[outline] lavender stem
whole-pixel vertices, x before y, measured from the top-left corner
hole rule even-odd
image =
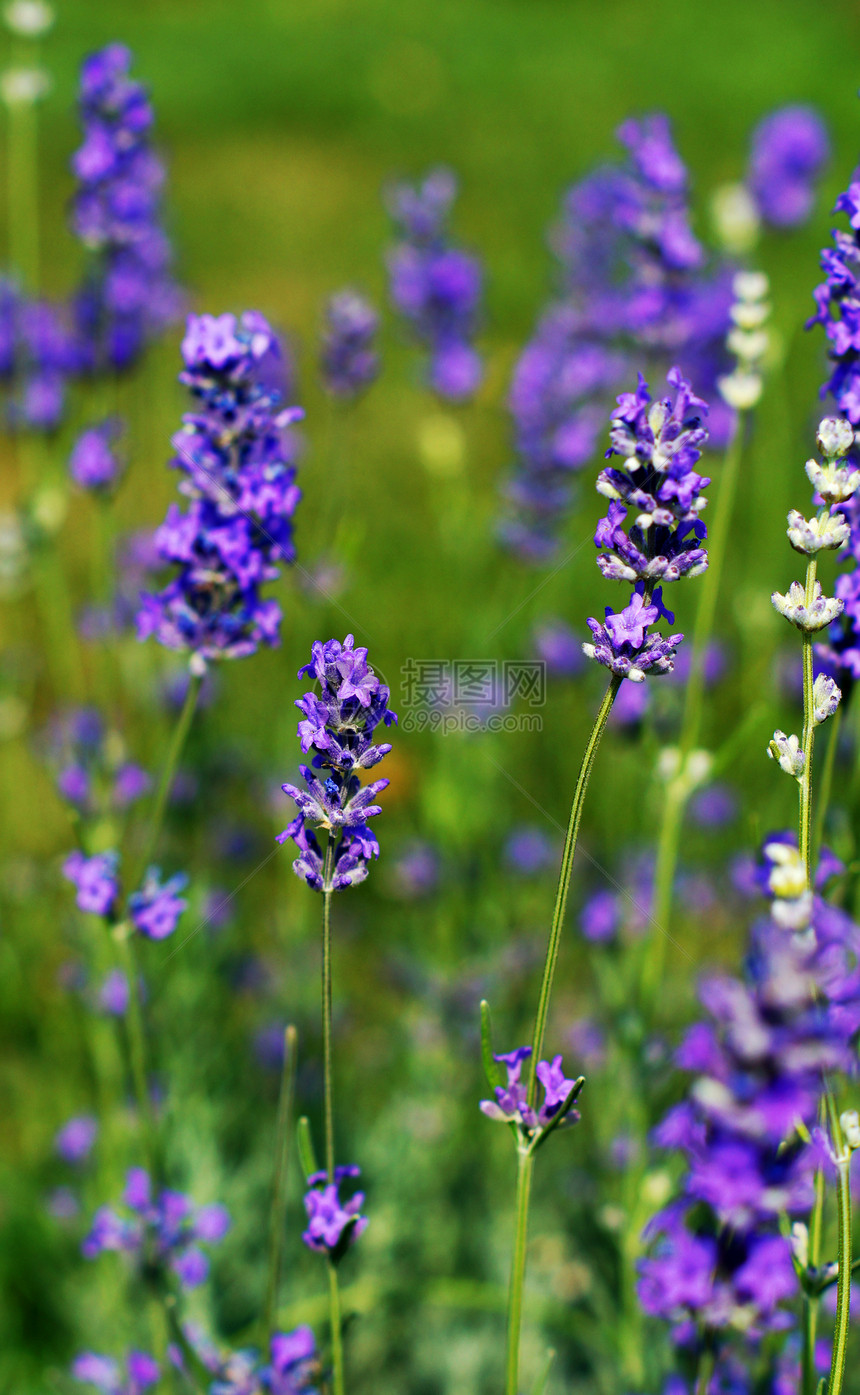
[[[291,1126],[295,1091],[297,1032],[293,1024],[286,1026],[284,1037],[284,1055],[276,1133],[268,1282],[265,1311],[265,1339],[269,1339],[274,1332],[279,1294],[287,1192],[287,1175]]]
[[[140,875],[144,873],[156,851],[161,832],[166,807],[175,777],[177,768],[191,725],[196,708],[202,681],[202,676],[192,674],[181,712],[176,723],[162,770],[149,821],[145,843],[139,866]],[[133,881],[133,885],[140,881],[139,875]]]
[[[672,910],[683,814],[690,791],[685,779],[688,757],[699,744],[704,704],[705,661],[713,631],[741,461],[747,413],[739,412],[735,431],[726,450],[715,508],[713,526],[709,533],[708,569],[705,573],[693,631],[690,672],[685,691],[679,746],[678,774],[667,787],[657,847],[651,934],[646,944],[640,989],[643,1007],[649,1014],[661,980]]]
[[[529,1104],[533,1105],[536,1091],[536,1069],[542,1055],[550,998],[558,955],[579,828],[588,784],[598,747],[609,715],[622,681],[620,676],[613,674],[607,687],[583,756],[573,797],[562,858],[536,1018],[533,1040],[529,1082]]]
[[[574,792],[561,864],[536,1018],[531,1059],[528,1101],[533,1107],[537,1082],[536,1069],[541,1058],[554,976],[556,967],[578,834],[587,787],[599,744],[610,712],[622,681],[619,675],[613,674],[607,687],[583,756]],[[506,1372],[506,1395],[518,1395],[519,1357],[531,1182],[533,1169],[533,1155],[521,1149],[518,1155],[515,1240],[509,1289]]]
[[[841,1395],[843,1385],[850,1314],[852,1259],[850,1168],[850,1150],[846,1145],[832,1093],[827,1091],[827,1106],[832,1140],[836,1155],[837,1177],[838,1241],[837,1252],[838,1270],[837,1293],[837,1310],[827,1395]]]

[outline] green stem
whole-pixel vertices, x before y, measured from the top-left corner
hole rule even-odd
[[[324,1080],[325,1165],[330,1184],[334,1180],[333,1068],[332,1029],[332,982],[330,904],[332,893],[330,887],[334,857],[334,836],[330,832],[325,854],[323,874],[322,959],[322,1001]]]
[[[814,741],[813,660],[813,633],[803,631],[803,678],[804,712],[803,745],[804,765],[799,787],[799,851],[806,868],[807,884],[811,891],[814,886],[812,858],[812,765]],[[817,567],[816,558],[811,556],[807,568],[805,591],[805,604],[808,609],[813,604]]]
[[[816,1395],[817,1379],[815,1364],[815,1350],[819,1310],[820,1295],[804,1293],[803,1306],[802,1391],[802,1395]],[[813,1208],[810,1217],[808,1259],[810,1267],[817,1269],[820,1262],[822,1222],[825,1191],[825,1180],[823,1171],[820,1167],[815,1175]]]
[[[342,1323],[340,1297],[336,1265],[330,1258],[328,1263],[332,1358],[333,1379],[332,1384],[332,1395],[344,1395],[344,1368],[342,1338]]]
[[[175,727],[161,773],[149,820],[143,851],[140,858],[138,875],[131,884],[136,887],[157,849],[166,807],[175,777],[176,771],[190,728],[196,707],[202,681],[201,676],[191,675],[184,703]]]
[[[284,1037],[284,1057],[277,1122],[268,1278],[265,1312],[265,1338],[267,1343],[274,1330],[279,1295],[287,1193],[287,1175],[291,1126],[295,1088],[297,1031],[293,1025],[287,1025]]]
[[[9,258],[12,269],[20,274],[24,287],[29,294],[37,295],[39,287],[39,240],[38,161],[37,117],[35,101],[20,101],[10,104],[8,130],[8,236]]]
[[[696,1395],[708,1395],[709,1388],[715,1367],[716,1355],[714,1349],[710,1348],[701,1354],[699,1362],[699,1367],[696,1384]]]
[[[552,988],[566,908],[571,875],[584,802],[589,780],[599,744],[610,712],[622,681],[621,677],[613,675],[606,690],[584,753],[574,792],[565,840],[534,1029],[529,1084],[529,1103],[533,1105],[536,1091],[536,1069],[542,1053]]]
[[[156,1184],[162,1179],[162,1161],[158,1125],[147,1080],[147,1055],[142,1001],[140,987],[140,975],[136,951],[129,932],[131,927],[127,924],[119,927],[116,935],[129,988],[129,1002],[126,1016],[132,1081],[143,1130],[149,1170]]]
[[[529,1207],[534,1163],[533,1155],[521,1149],[518,1154],[515,1236],[509,1290],[507,1335],[505,1395],[519,1395],[519,1357],[526,1261]]]
[[[685,691],[680,733],[678,774],[667,788],[656,854],[651,933],[645,946],[640,989],[645,1010],[650,1009],[661,982],[671,916],[684,810],[691,791],[686,778],[688,757],[699,745],[704,704],[706,657],[714,627],[742,456],[747,414],[740,412],[736,428],[725,454],[708,543],[708,570],[704,573],[692,639],[690,672]]]
[[[330,831],[325,851],[323,871],[322,960],[322,1003],[324,1071],[325,1159],[329,1183],[333,1183],[335,1169],[333,1097],[332,998],[332,971],[330,905],[332,893],[330,889],[334,863],[335,837]],[[329,1298],[333,1375],[333,1395],[344,1395],[344,1368],[342,1338],[342,1323],[339,1288],[335,1261],[330,1256],[328,1261],[329,1283]]]
[[[827,1395],[841,1395],[843,1385],[850,1317],[851,1278],[852,1266],[851,1204],[849,1171],[850,1167],[850,1153],[844,1141],[836,1107],[832,1094],[828,1091],[827,1104],[832,1141],[837,1159],[837,1203],[838,1225],[837,1259],[838,1263],[837,1308]]]
[[[593,726],[582,760],[574,792],[565,840],[534,1029],[529,1084],[529,1102],[533,1104],[536,1092],[536,1068],[542,1053],[553,983],[564,922],[571,875],[586,792],[597,751],[608,717],[622,681],[621,677],[612,675]],[[528,1216],[533,1168],[533,1154],[520,1150],[518,1161],[515,1244],[512,1259],[509,1292],[506,1374],[506,1395],[517,1395],[523,1293],[525,1274]]]

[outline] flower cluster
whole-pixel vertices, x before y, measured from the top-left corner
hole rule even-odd
[[[303,754],[313,750],[312,767],[300,766],[307,787],[304,791],[289,783],[281,787],[298,806],[298,815],[278,837],[280,843],[291,837],[301,853],[293,864],[294,872],[316,890],[328,892],[353,886],[367,878],[369,858],[379,856],[378,842],[366,821],[382,811],[372,800],[390,783],[385,778],[362,784],[357,772],[376,766],[391,749],[390,743],[373,744],[376,727],[396,723],[397,717],[388,707],[390,692],[367,663],[367,649],[354,647],[354,636],[348,635],[342,644],[335,639],[314,643],[311,662],[299,670],[299,676],[312,675],[320,685],[320,693],[309,692],[295,702],[304,717],[297,726]],[[325,854],[308,822],[328,834]],[[324,780],[314,772],[329,771]]]
[[[123,741],[116,731],[107,730],[96,708],[82,707],[63,710],[51,722],[44,736],[45,757],[54,774],[58,795],[84,817],[104,816],[126,809],[147,793],[151,784],[149,775],[137,764],[127,760]]]
[[[506,493],[513,506],[513,516],[502,525],[504,540],[522,556],[538,562],[553,554],[558,517],[570,503],[572,478],[592,459],[605,417],[606,401],[623,377],[626,361],[623,355],[584,334],[581,313],[572,305],[560,304],[547,311],[516,364],[509,397],[518,461],[517,473],[506,483]]]
[[[184,473],[179,490],[192,500],[186,513],[173,504],[154,540],[163,563],[178,566],[178,573],[160,594],[143,593],[137,622],[139,639],[153,635],[167,648],[190,651],[192,670],[203,673],[209,661],[250,655],[262,643],[277,644],[280,610],[276,601],[259,597],[260,585],[278,576],[277,561],[293,561],[292,520],[299,497],[287,428],[302,414],[298,408],[282,408],[279,381],[281,358],[279,342],[262,314],[248,311],[237,320],[233,314],[190,316],[182,348],[184,368],[180,378],[198,402],[198,410],[185,416],[173,443],[177,453],[173,465]]]
[[[313,1332],[306,1324],[288,1333],[276,1333],[271,1337],[270,1362],[261,1365],[258,1353],[252,1350],[244,1350],[233,1354],[218,1364],[216,1377],[209,1389],[209,1395],[261,1395],[264,1391],[271,1395],[315,1395],[319,1388],[321,1367]]]
[[[667,117],[657,114],[623,124],[616,134],[628,153],[626,164],[601,167],[572,188],[566,196],[563,218],[551,236],[564,273],[565,297],[545,314],[516,366],[510,401],[518,459],[514,480],[505,486],[516,516],[501,529],[506,540],[525,557],[541,561],[554,551],[559,525],[571,505],[571,475],[593,456],[600,422],[635,359],[665,370],[676,363],[712,397],[717,378],[728,366],[725,345],[732,296],[730,268],[718,262],[709,268],[705,251],[691,230],[688,173],[675,147]],[[717,445],[726,441],[732,422],[732,412],[717,398],[711,432]]]
[[[82,1245],[83,1256],[91,1260],[107,1250],[134,1254],[142,1268],[170,1269],[185,1289],[204,1283],[209,1270],[209,1262],[200,1245],[213,1245],[221,1241],[229,1228],[231,1219],[225,1208],[218,1204],[198,1206],[185,1194],[165,1189],[154,1196],[149,1175],[143,1168],[129,1169],[122,1198],[123,1212],[104,1205],[95,1213],[90,1230]]]
[[[752,135],[747,184],[762,220],[778,228],[785,229],[796,227],[806,221],[813,208],[817,183],[829,158],[830,150],[827,130],[821,117],[812,107],[792,105],[772,111],[757,125]]]
[[[176,874],[161,885],[159,868],[149,867],[146,872],[140,889],[128,896],[127,915],[135,929],[147,938],[157,940],[169,937],[175,930],[179,919],[188,904],[180,895],[189,881],[185,874]],[[119,855],[112,851],[88,857],[80,850],[74,850],[63,863],[63,874],[76,888],[76,904],[81,911],[113,920],[118,917],[121,897],[118,867]]]
[[[92,254],[87,276],[76,298],[76,316],[82,345],[91,368],[125,369],[137,359],[148,340],[177,319],[182,299],[170,272],[171,248],[159,220],[164,167],[150,146],[153,112],[144,88],[129,76],[132,54],[122,44],[111,44],[84,60],[80,80],[80,108],[84,139],[71,162],[77,185],[72,208],[73,230]]]
[[[115,448],[115,441],[123,432],[123,423],[117,418],[111,418],[87,428],[78,436],[69,458],[69,474],[78,487],[98,493],[107,493],[118,483],[123,471],[123,464]]]
[[[103,1395],[142,1395],[160,1380],[160,1368],[157,1361],[145,1352],[130,1351],[126,1360],[124,1373],[120,1363],[108,1356],[90,1352],[81,1353],[72,1363],[71,1376],[78,1382],[95,1387]]]
[[[16,284],[7,277],[0,277],[0,380],[8,393],[7,422],[12,429],[28,429],[49,433],[59,427],[66,405],[68,380],[82,367],[81,352],[73,326],[69,323],[64,309],[43,300],[28,300]]]
[[[655,1242],[652,1253],[640,1263],[639,1297],[647,1312],[672,1323],[675,1342],[686,1351],[724,1350],[733,1331],[755,1342],[765,1331],[789,1328],[793,1319],[783,1305],[796,1296],[798,1257],[780,1231],[780,1217],[801,1217],[811,1206],[815,1153],[806,1145],[815,1126],[823,1072],[848,1069],[853,1056],[851,1042],[860,1026],[860,979],[856,958],[860,929],[844,914],[807,890],[805,869],[790,834],[767,839],[758,876],[759,886],[772,898],[772,915],[755,925],[745,979],[716,976],[703,982],[699,996],[711,1019],[691,1027],[676,1057],[678,1066],[695,1074],[685,1101],[673,1108],[655,1133],[659,1146],[680,1150],[687,1162],[680,1195],[649,1224],[646,1235]],[[833,859],[822,857],[821,880],[832,869]]]
[[[322,346],[321,369],[324,386],[335,397],[346,399],[354,398],[371,384],[379,374],[379,357],[374,344],[379,325],[379,317],[371,304],[355,291],[344,290],[331,297],[326,308],[326,329]]]
[[[625,468],[606,467],[598,477],[597,490],[610,500],[607,513],[595,532],[599,568],[605,577],[636,583],[629,604],[618,614],[607,606],[604,623],[590,618],[587,622],[594,641],[583,646],[585,654],[610,669],[614,675],[642,682],[647,672],[664,673],[672,671],[675,649],[684,636],[677,634],[664,638],[647,630],[663,614],[671,623],[674,617],[663,607],[661,587],[654,586],[705,571],[707,558],[703,543],[706,530],[699,516],[706,502],[702,491],[710,481],[695,470],[706,437],[707,404],[694,394],[678,368],[672,368],[667,379],[675,394],[653,403],[641,373],[636,393],[622,393],[613,420],[607,457],[621,457]],[[624,526],[630,506],[638,511],[629,532]]]
[[[356,1165],[335,1166],[333,1180],[329,1180],[328,1174],[322,1170],[308,1177],[308,1189],[303,1199],[309,1222],[302,1238],[308,1247],[318,1252],[327,1254],[336,1262],[367,1228],[369,1220],[360,1214],[364,1199],[364,1193],[357,1191],[345,1202],[341,1202],[340,1189],[344,1181],[358,1179],[361,1169]]]
[[[482,290],[482,272],[477,258],[449,244],[446,223],[457,192],[456,178],[448,169],[436,169],[420,185],[399,184],[390,193],[389,206],[399,237],[388,258],[390,294],[395,307],[405,317],[417,339],[428,347],[430,358],[428,375],[430,386],[442,397],[455,401],[469,400],[479,386],[483,373],[482,362],[472,343],[477,326]]]
[[[494,1060],[505,1068],[507,1079],[505,1084],[494,1087],[495,1100],[480,1101],[480,1109],[489,1119],[514,1125],[518,1133],[527,1144],[537,1142],[550,1125],[554,1128],[575,1124],[580,1118],[579,1112],[573,1107],[573,1101],[584,1082],[581,1078],[574,1080],[565,1078],[560,1053],[551,1062],[539,1061],[535,1074],[543,1089],[544,1098],[538,1109],[529,1104],[527,1087],[521,1080],[522,1066],[533,1055],[531,1046],[522,1046],[508,1053],[494,1054]]]

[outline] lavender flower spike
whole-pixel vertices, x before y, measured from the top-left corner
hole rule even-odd
[[[536,1075],[544,1090],[544,1101],[537,1110],[528,1104],[528,1089],[521,1079],[522,1065],[532,1056],[532,1047],[524,1046],[507,1053],[494,1054],[494,1060],[506,1068],[507,1083],[494,1089],[495,1099],[480,1101],[480,1109],[489,1119],[514,1125],[525,1145],[533,1150],[549,1127],[568,1126],[580,1121],[579,1112],[571,1106],[584,1081],[582,1077],[575,1080],[565,1078],[562,1066],[562,1055],[557,1055],[551,1062],[541,1061],[537,1066]]]
[[[248,311],[238,319],[231,314],[190,316],[182,346],[184,369],[179,378],[195,399],[196,410],[184,416],[182,429],[172,438],[177,454],[173,464],[184,473],[179,489],[192,503],[185,514],[172,504],[155,540],[160,559],[178,572],[159,594],[142,593],[137,621],[138,639],[152,635],[167,648],[189,652],[192,672],[202,675],[210,661],[251,655],[260,644],[277,645],[280,609],[276,601],[260,598],[260,586],[278,576],[277,562],[293,562],[292,519],[299,497],[287,428],[302,414],[300,408],[283,408],[281,390],[272,384],[282,375],[282,356],[278,339],[260,312]]]
[[[390,783],[385,778],[362,785],[357,772],[374,766],[391,750],[390,743],[373,744],[377,726],[389,726],[398,720],[388,706],[389,691],[367,663],[367,649],[354,647],[354,636],[348,635],[342,644],[336,640],[314,643],[311,662],[298,672],[314,676],[321,686],[319,695],[310,691],[295,703],[304,716],[297,729],[303,753],[314,752],[311,766],[300,766],[307,789],[284,783],[283,790],[297,803],[298,815],[276,841],[292,838],[301,854],[293,864],[294,872],[316,890],[328,892],[360,883],[367,877],[369,858],[378,856],[378,844],[366,821],[382,811],[373,798]],[[325,831],[331,856],[323,852],[315,833]],[[329,770],[326,778],[316,776],[315,772]],[[305,826],[308,820],[316,827],[312,831]]]
[[[344,290],[331,297],[326,308],[327,327],[322,349],[321,366],[324,385],[332,395],[344,399],[354,398],[373,383],[379,372],[379,357],[374,347],[374,341],[379,325],[379,316],[366,299],[354,291]]]
[[[358,1179],[361,1170],[354,1164],[334,1168],[334,1180],[329,1182],[327,1173],[323,1171],[311,1175],[308,1179],[308,1190],[305,1195],[304,1202],[308,1218],[308,1226],[302,1237],[308,1248],[327,1254],[336,1263],[366,1229],[369,1221],[359,1213],[364,1201],[364,1193],[356,1192],[347,1202],[342,1202],[340,1196],[341,1184],[348,1179]]]

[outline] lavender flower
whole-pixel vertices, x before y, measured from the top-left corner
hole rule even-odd
[[[260,1395],[261,1390],[273,1395],[316,1395],[320,1377],[320,1363],[312,1330],[304,1324],[289,1333],[276,1333],[271,1338],[271,1362],[261,1367],[256,1351],[242,1351],[233,1354],[219,1364],[216,1379],[210,1387],[209,1395]]]
[[[804,866],[790,837],[768,839],[762,875],[773,901],[771,918],[755,926],[746,980],[714,976],[703,983],[700,995],[711,1020],[692,1026],[677,1055],[677,1064],[696,1075],[685,1101],[671,1110],[654,1135],[659,1146],[681,1150],[687,1163],[681,1194],[650,1224],[646,1235],[656,1242],[653,1253],[641,1263],[640,1298],[647,1312],[673,1323],[673,1339],[683,1348],[724,1350],[733,1330],[749,1341],[791,1324],[784,1305],[796,1296],[797,1282],[791,1250],[779,1227],[781,1216],[802,1216],[811,1204],[814,1159],[804,1143],[815,1120],[823,1073],[848,1068],[852,1059],[851,1042],[860,1025],[860,981],[854,957],[860,931],[847,917],[808,893]]]
[[[123,1016],[128,1009],[130,990],[127,975],[121,970],[115,969],[108,972],[99,988],[97,998],[98,1006],[106,1013],[113,1016]]]
[[[299,813],[276,841],[292,838],[301,853],[292,868],[314,889],[327,892],[361,883],[367,876],[369,858],[378,856],[378,844],[366,821],[382,811],[373,798],[390,783],[385,778],[362,785],[357,772],[375,766],[391,749],[390,743],[374,744],[373,736],[380,723],[387,726],[398,719],[388,707],[389,691],[367,663],[367,649],[354,647],[354,636],[348,635],[342,645],[336,640],[314,643],[311,662],[298,671],[315,677],[321,686],[320,697],[310,691],[295,703],[305,718],[297,726],[303,752],[314,751],[312,767],[300,766],[307,790],[286,783],[282,788],[296,803]],[[325,856],[314,832],[305,827],[308,820],[328,834]],[[321,769],[331,773],[323,780],[314,773]]]
[[[149,939],[158,940],[166,938],[175,931],[178,920],[188,903],[177,894],[187,887],[188,877],[182,873],[175,875],[162,885],[159,880],[160,870],[151,866],[147,871],[141,889],[128,897],[129,914],[136,928]]]
[[[54,1136],[54,1150],[62,1160],[73,1165],[80,1165],[88,1160],[98,1133],[98,1124],[95,1118],[88,1115],[72,1117]]]
[[[143,87],[128,76],[133,56],[122,44],[112,44],[86,58],[80,76],[80,110],[85,140],[71,161],[78,184],[72,207],[72,229],[92,255],[76,305],[78,329],[92,368],[126,368],[136,360],[148,341],[177,319],[182,299],[170,272],[171,249],[160,223],[160,202],[165,169],[150,145],[153,112]]]
[[[27,300],[14,281],[0,276],[0,378],[9,393],[7,413],[9,426],[14,430],[27,429],[47,433],[55,431],[59,426],[65,411],[68,379],[82,367],[80,349],[64,308],[42,300]]]
[[[495,1121],[513,1124],[526,1144],[536,1144],[551,1124],[555,1127],[571,1125],[579,1121],[579,1112],[571,1105],[583,1082],[581,1077],[577,1080],[568,1080],[564,1075],[561,1055],[555,1056],[551,1062],[542,1061],[537,1065],[536,1076],[544,1090],[544,1098],[537,1111],[528,1102],[528,1089],[521,1080],[522,1064],[531,1057],[532,1047],[524,1046],[507,1053],[495,1054],[493,1059],[505,1067],[507,1082],[494,1088],[495,1099],[480,1101],[480,1108],[485,1116]]]
[[[128,896],[126,912],[134,927],[148,939],[161,940],[173,933],[180,916],[188,904],[179,894],[187,885],[188,877],[180,872],[161,885],[159,868],[149,867],[139,889]],[[113,851],[87,858],[79,849],[68,856],[63,866],[63,873],[77,888],[77,905],[81,910],[113,920],[119,916],[120,888],[118,871],[119,855]],[[122,986],[111,984],[105,1008],[110,1012],[125,1011],[128,987],[123,979]],[[112,1004],[116,995],[124,1005],[119,1009]]]
[[[61,797],[87,818],[110,815],[114,810],[127,808],[147,792],[151,783],[149,775],[138,765],[126,759],[124,744],[116,731],[107,731],[97,708],[82,707],[64,709],[51,721],[43,736],[42,742],[46,759],[55,774],[57,790]]]
[[[93,1386],[104,1395],[141,1395],[157,1383],[160,1377],[160,1368],[155,1359],[143,1352],[131,1351],[127,1358],[125,1376],[119,1363],[111,1357],[89,1352],[80,1354],[72,1363],[71,1374],[76,1381]]]
[[[114,448],[114,442],[123,430],[122,423],[115,418],[111,418],[101,423],[85,429],[76,440],[69,459],[69,472],[74,482],[82,488],[99,492],[107,492],[117,483],[124,468]]]
[[[608,606],[603,624],[590,617],[587,621],[595,642],[583,644],[583,652],[618,676],[640,683],[651,670],[658,675],[672,671],[676,646],[683,640],[683,634],[673,634],[664,638],[658,635],[647,635],[647,629],[661,615],[661,602],[659,588],[655,595],[656,604],[646,604],[640,591],[634,592],[629,605],[617,614]]]
[[[779,228],[792,228],[805,222],[813,208],[816,184],[829,158],[830,149],[827,131],[821,116],[811,107],[795,105],[774,110],[758,124],[752,134],[748,183],[763,220]]]
[[[379,357],[374,347],[374,341],[379,327],[379,317],[369,302],[355,291],[344,290],[331,297],[326,308],[327,326],[322,348],[321,367],[324,385],[333,396],[347,399],[355,397],[372,383],[379,374]]]
[[[275,562],[293,560],[292,517],[300,495],[285,430],[301,414],[298,408],[281,409],[279,390],[270,384],[278,376],[281,356],[279,342],[262,314],[247,311],[238,322],[233,315],[190,317],[182,349],[185,368],[180,378],[200,403],[200,410],[187,415],[173,443],[178,453],[173,464],[185,474],[179,489],[193,501],[185,515],[173,504],[154,541],[161,559],[178,567],[178,574],[160,594],[142,593],[137,625],[140,640],[153,635],[167,648],[190,651],[193,671],[203,673],[209,661],[251,655],[261,643],[277,645],[280,610],[276,601],[260,599],[259,586],[279,575]]]
[[[155,1265],[162,1269],[169,1268],[185,1289],[202,1284],[208,1274],[209,1262],[200,1245],[218,1244],[230,1227],[230,1218],[225,1208],[217,1204],[199,1207],[182,1193],[165,1189],[153,1197],[149,1174],[143,1168],[131,1168],[127,1174],[125,1191],[122,1198],[123,1212],[106,1206],[95,1212],[90,1230],[81,1247],[84,1258],[91,1259],[106,1251],[119,1251],[135,1255],[141,1265]]]
[[[330,1182],[326,1172],[318,1172],[308,1177],[308,1190],[305,1195],[304,1202],[308,1218],[308,1225],[302,1237],[307,1247],[326,1254],[336,1263],[364,1231],[369,1223],[367,1218],[359,1215],[365,1194],[357,1192],[345,1202],[340,1201],[340,1188],[343,1181],[360,1177],[360,1168],[354,1164],[334,1168],[334,1180]]]
[[[81,911],[107,917],[113,913],[119,897],[119,885],[117,872],[118,856],[114,851],[88,858],[78,849],[68,856],[63,865],[63,875],[77,887],[76,903]]]
[[[397,184],[389,196],[389,208],[401,238],[388,257],[391,298],[419,341],[426,345],[430,353],[428,376],[430,385],[441,396],[458,402],[472,398],[484,374],[481,360],[471,343],[478,320],[482,286],[481,266],[476,258],[450,245],[445,226],[458,188],[452,172],[440,168],[431,172],[420,185]]]
[[[649,671],[664,673],[672,671],[675,650],[684,635],[648,635],[649,627],[663,614],[671,623],[675,617],[663,607],[661,587],[654,588],[655,580],[669,582],[704,571],[708,561],[702,544],[706,529],[698,517],[706,503],[702,491],[709,481],[694,470],[708,433],[704,425],[708,406],[694,394],[678,368],[671,369],[667,380],[676,393],[652,404],[647,385],[640,374],[637,392],[621,394],[613,421],[607,457],[620,456],[626,468],[605,467],[597,481],[598,491],[610,499],[608,511],[595,532],[595,545],[605,551],[596,559],[604,577],[636,582],[629,604],[619,614],[607,607],[603,624],[592,618],[586,621],[595,641],[582,646],[586,655],[610,669],[614,675],[641,682]],[[638,511],[629,533],[623,527],[630,504]]]
[[[581,643],[570,626],[561,620],[548,619],[536,627],[533,636],[534,651],[539,659],[545,664],[550,674],[568,678],[574,677],[583,669],[582,648]]]

